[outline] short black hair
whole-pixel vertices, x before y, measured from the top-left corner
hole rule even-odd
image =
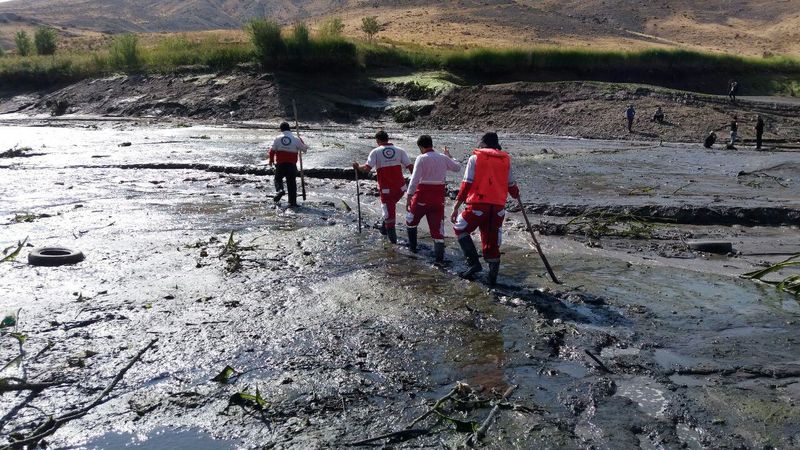
[[[501,150],[502,148],[499,143],[499,138],[496,132],[486,132],[481,139],[481,141],[486,148],[490,148],[494,149]]]
[[[388,142],[389,138],[389,136],[387,132],[383,130],[381,130],[376,133],[375,137],[376,141],[383,142]]]
[[[289,123],[285,122],[282,122],[280,125],[280,130],[283,131],[290,131],[290,127]]]
[[[432,148],[433,144],[432,137],[428,135],[422,135],[418,138],[417,142],[417,146],[421,148]]]

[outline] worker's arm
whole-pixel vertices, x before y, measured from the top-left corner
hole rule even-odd
[[[520,193],[514,177],[513,168],[510,167],[509,169],[508,188],[509,194],[512,198],[516,199],[520,199]]]
[[[468,161],[464,176],[451,216],[451,222],[455,223],[457,220],[459,209],[466,200],[474,179],[476,159],[476,156],[471,156]]]
[[[421,175],[421,171],[417,169],[421,162],[422,158],[417,158],[415,161],[412,172],[412,176],[409,183],[407,191],[406,202],[406,210],[410,210],[410,201],[416,191],[420,181]]]
[[[368,164],[361,165],[357,162],[354,161],[352,164],[352,167],[360,172],[365,173],[369,173],[372,169],[372,167]]]
[[[269,165],[272,166],[274,165],[274,161],[276,156],[276,152],[273,145],[273,147],[270,148],[268,154],[269,161]]]
[[[460,170],[461,168],[461,164],[454,160],[447,146],[445,146],[443,150],[443,154],[448,157],[447,164],[447,170],[452,172],[456,172]]]
[[[354,161],[353,164],[354,169],[364,173],[369,173],[377,164],[377,158],[375,150],[372,150],[369,155],[367,161],[364,165],[360,165],[359,163]]]
[[[296,145],[296,149],[300,152],[304,153],[308,153],[307,152],[309,148],[308,145],[306,145],[302,139],[298,137],[298,141]]]
[[[401,157],[401,163],[409,172],[413,174],[415,165],[411,163],[410,159],[405,151],[403,151]]]

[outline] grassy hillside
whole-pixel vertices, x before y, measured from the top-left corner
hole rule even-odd
[[[361,17],[377,15],[384,28],[380,39],[444,48],[463,47],[501,47],[555,45],[605,50],[657,48],[675,48],[760,56],[765,53],[800,56],[800,9],[796,0],[676,0],[657,2],[646,0],[468,0],[442,1],[418,0],[140,0],[15,0],[0,4],[0,13],[10,12],[72,29],[99,31],[174,31],[240,28],[249,18],[269,16],[288,24],[301,18],[313,23],[329,15],[341,16],[345,22],[345,34],[351,37],[364,37],[359,30]]]
[[[604,51],[581,48],[551,47],[481,48],[434,48],[412,44],[371,43],[342,37],[316,36],[298,38],[292,29],[281,30],[275,25],[276,38],[264,48],[255,45],[244,32],[207,32],[176,34],[121,35],[102,39],[76,38],[61,46],[56,56],[0,57],[0,85],[41,87],[120,72],[137,73],[164,73],[180,71],[217,71],[245,67],[262,71],[297,70],[307,74],[326,74],[332,71],[351,73],[355,76],[366,71],[388,71],[443,70],[455,74],[467,83],[493,83],[522,80],[587,80],[637,82],[711,93],[724,93],[728,79],[735,78],[742,82],[742,94],[800,94],[800,59],[780,56],[762,57],[747,57],[674,49],[652,49],[625,51]],[[125,44],[136,48],[125,50]]]

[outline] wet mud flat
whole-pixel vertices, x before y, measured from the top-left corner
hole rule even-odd
[[[361,130],[313,131],[304,134],[317,151],[308,154],[305,165],[323,175],[309,179],[309,200],[295,212],[271,205],[271,175],[254,171],[263,155],[262,131],[206,127],[134,126],[127,123],[74,124],[63,128],[18,125],[0,130],[0,150],[23,144],[41,155],[0,160],[1,238],[3,248],[27,237],[33,246],[60,244],[85,251],[88,260],[72,267],[38,268],[24,264],[29,247],[23,248],[17,262],[0,263],[1,311],[20,311],[13,331],[25,336],[24,343],[3,330],[0,363],[12,362],[0,375],[40,383],[60,383],[39,391],[3,392],[0,431],[8,440],[28,435],[51,415],[62,416],[89,404],[140,350],[157,339],[101,403],[45,439],[54,447],[119,448],[131,442],[186,443],[201,448],[266,446],[280,448],[334,448],[399,431],[370,445],[458,447],[498,407],[480,444],[493,448],[735,448],[794,447],[800,444],[800,367],[797,363],[800,307],[794,297],[737,276],[800,249],[799,230],[778,223],[758,226],[658,222],[646,238],[629,233],[592,235],[587,228],[574,226],[541,238],[550,261],[566,285],[551,285],[528,241],[519,214],[512,212],[507,223],[500,283],[495,289],[453,275],[463,265],[452,238],[448,239],[449,269],[432,269],[429,242],[417,256],[385,244],[374,230],[356,234],[354,182],[325,171],[366,156],[371,140]],[[611,141],[586,141],[518,135],[505,137],[504,146],[514,155],[526,205],[575,203],[593,206],[671,204],[761,207],[776,203],[795,208],[797,180],[788,153],[708,152],[687,145],[658,148]],[[686,236],[731,239],[739,254],[715,256],[679,248]],[[780,183],[760,178],[761,187],[743,186],[737,174],[781,166]],[[365,219],[376,220],[380,210],[372,181],[363,181]],[[440,138],[462,159],[475,136],[448,133]],[[460,382],[466,383],[433,414],[413,423]],[[703,168],[688,188],[681,160]],[[411,149],[419,129],[397,134],[397,144]],[[537,223],[566,225],[573,217],[535,217]],[[254,170],[208,171],[208,167],[245,168]]]

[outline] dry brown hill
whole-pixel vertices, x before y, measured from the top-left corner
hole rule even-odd
[[[768,53],[800,55],[800,0],[465,0],[443,1],[416,0],[129,0],[14,0],[0,4],[0,11],[66,27],[99,31],[185,31],[241,27],[250,18],[262,16],[274,17],[286,23],[304,19],[314,24],[327,15],[339,15],[345,20],[347,35],[360,35],[358,28],[362,17],[375,14],[384,25],[381,39],[439,46],[466,46],[479,45],[510,46],[539,44],[566,45],[607,49],[628,49],[652,46],[672,46],[755,55]]]

